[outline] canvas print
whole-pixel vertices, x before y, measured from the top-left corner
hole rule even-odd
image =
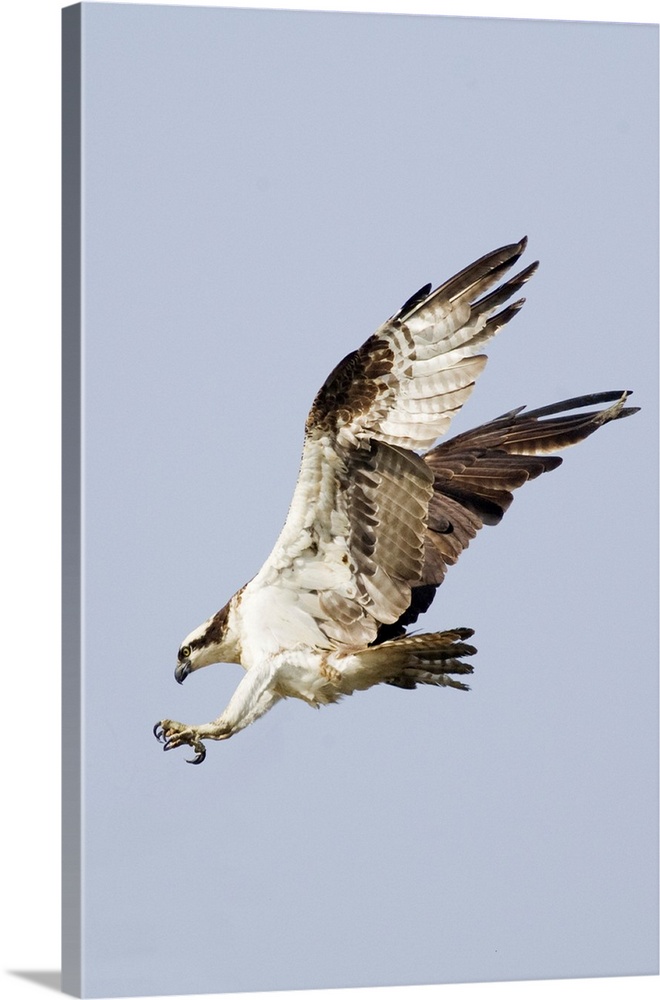
[[[71,994],[92,997],[635,975],[657,973],[657,649],[656,500],[649,473],[657,457],[657,28],[640,26],[82,3],[64,10],[64,530],[65,838],[63,987]]]

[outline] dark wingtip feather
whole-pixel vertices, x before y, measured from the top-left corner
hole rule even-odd
[[[566,411],[604,403],[614,403],[620,400],[624,400],[632,394],[632,390],[614,390],[588,394],[568,399],[546,406],[525,412],[525,417],[543,417]],[[626,408],[636,411],[640,408]]]
[[[406,300],[399,310],[397,315],[401,318],[405,317],[407,313],[411,311],[423,301],[427,298],[432,289],[432,283],[428,283],[421,288]]]

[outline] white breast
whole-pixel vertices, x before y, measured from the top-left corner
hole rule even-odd
[[[329,649],[329,641],[319,628],[313,613],[319,612],[318,598],[307,591],[300,591],[286,586],[286,579],[264,586],[255,578],[245,589],[237,614],[241,638],[242,662],[246,668],[285,651]]]

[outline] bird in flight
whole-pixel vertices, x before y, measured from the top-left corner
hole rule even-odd
[[[472,628],[409,635],[406,630],[428,609],[445,574],[483,525],[497,524],[512,501],[512,490],[562,463],[553,452],[579,442],[606,423],[638,411],[625,405],[629,391],[602,392],[573,398],[528,412],[523,406],[432,447],[467,400],[487,360],[481,349],[520,309],[525,299],[509,302],[536,271],[538,261],[504,280],[526,248],[526,239],[488,253],[437,288],[425,285],[358,349],[347,355],[333,370],[317,394],[307,418],[300,472],[284,527],[262,569],[217,612],[183,639],[174,676],[179,683],[198,669],[217,662],[240,663],[246,672],[224,711],[212,722],[193,726],[163,718],[153,729],[166,751],[187,744],[196,755],[189,763],[200,764],[206,756],[205,740],[226,740],[259,718],[283,698],[296,697],[317,708],[382,682],[409,690],[422,683],[468,690],[461,678],[472,673]]]

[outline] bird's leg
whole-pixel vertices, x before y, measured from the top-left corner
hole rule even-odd
[[[249,725],[273,706],[280,697],[270,688],[275,672],[275,664],[269,663],[263,666],[255,667],[247,671],[225,710],[214,722],[193,726],[167,719],[155,724],[153,731],[157,739],[164,744],[163,750],[170,750],[183,745],[191,745],[197,756],[187,762],[199,765],[205,759],[206,751],[202,740],[224,740]]]

